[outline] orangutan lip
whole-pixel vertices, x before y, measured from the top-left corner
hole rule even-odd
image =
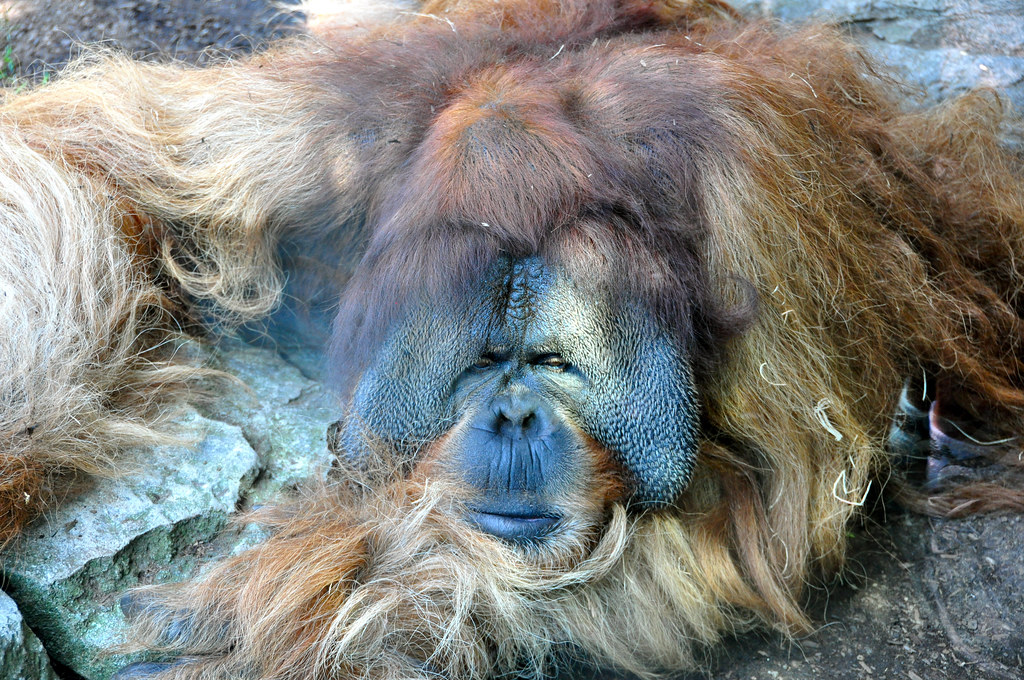
[[[494,512],[470,509],[467,515],[467,520],[481,530],[500,538],[512,541],[519,541],[539,538],[549,532],[561,521],[560,517],[548,514],[529,514]]]

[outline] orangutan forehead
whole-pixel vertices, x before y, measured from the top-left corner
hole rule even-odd
[[[609,301],[598,287],[572,279],[560,264],[537,256],[521,258],[500,257],[488,267],[481,281],[473,283],[471,296],[464,298],[456,296],[425,297],[414,316],[424,310],[431,314],[444,305],[450,305],[453,317],[461,313],[480,314],[480,318],[465,325],[477,330],[485,344],[494,348],[513,347],[538,350],[559,351],[556,339],[574,337],[581,333],[595,337],[600,336],[595,319],[607,312]]]
[[[529,258],[513,262],[505,278],[504,289],[504,316],[508,319],[510,324],[523,323],[535,314],[538,294],[550,283],[550,274],[539,258]]]
[[[497,233],[515,232],[525,251],[533,250],[551,228],[584,215],[625,205],[651,213],[678,214],[680,207],[699,203],[699,163],[727,149],[722,132],[705,108],[707,84],[694,77],[695,57],[671,58],[671,70],[665,63],[670,58],[651,56],[647,69],[634,59],[628,69],[621,55],[608,62],[555,72],[531,63],[488,68],[449,93],[446,103],[435,113],[409,170],[411,198],[432,212],[420,219],[433,223],[462,223]]]

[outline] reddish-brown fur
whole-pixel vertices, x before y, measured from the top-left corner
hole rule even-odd
[[[101,374],[75,378],[93,392],[48,413],[40,444],[27,443],[22,416],[4,421],[0,482],[1,516],[18,518],[0,536],[15,533],[26,508],[19,495],[61,469],[109,470],[109,461],[76,447],[55,458],[53,442],[99,441],[136,387],[160,394],[158,375],[137,371],[138,339],[167,333],[161,317],[140,322],[131,310],[196,304],[228,321],[259,316],[274,306],[282,286],[272,246],[280,240],[298,280],[320,279],[324,305],[343,287],[332,355],[344,393],[411,294],[459,290],[499,254],[541,254],[576,278],[646,303],[674,332],[695,363],[703,407],[702,444],[693,480],[673,508],[628,517],[611,453],[594,446],[583,452],[591,466],[571,499],[580,520],[569,541],[540,555],[523,554],[469,528],[458,517],[465,489],[426,473],[446,453],[443,439],[429,447],[410,477],[397,476],[383,450],[381,474],[359,472],[260,517],[276,534],[261,547],[217,566],[204,581],[159,594],[140,624],[140,640],[151,649],[197,659],[167,671],[175,677],[487,677],[526,662],[540,668],[567,642],[601,662],[642,674],[692,665],[694,643],[712,643],[722,631],[756,623],[794,632],[807,624],[797,603],[806,580],[842,567],[846,527],[873,483],[893,475],[883,444],[903,381],[923,374],[945,403],[980,420],[999,436],[1024,434],[1023,322],[1024,183],[1018,162],[998,147],[1003,107],[994,93],[973,93],[933,109],[914,111],[853,47],[826,26],[799,30],[737,21],[719,3],[520,0],[512,3],[441,2],[364,34],[326,34],[326,47],[286,46],[254,60],[197,71],[105,60],[31,93],[9,96],[0,108],[4,160],[24,170],[25,196],[66,195],[90,207],[67,228],[84,240],[103,238],[127,213],[132,229],[116,270],[145,268],[114,293],[120,308],[82,282],[83,300],[130,320]],[[960,485],[927,500],[908,484],[898,496],[915,507],[955,513],[1021,507],[1022,493],[1009,474],[998,488]],[[21,240],[46,244],[37,209],[6,215]],[[1019,442],[991,453],[1009,468],[1019,463]],[[42,283],[28,294],[49,299]],[[32,183],[51,172],[64,180]]]

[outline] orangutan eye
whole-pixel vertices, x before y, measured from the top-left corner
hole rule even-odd
[[[478,370],[482,370],[493,366],[496,362],[496,358],[493,354],[487,353],[488,354],[481,355],[477,361],[472,366],[473,369]]]
[[[532,363],[538,366],[543,366],[558,370],[565,370],[569,365],[567,361],[560,355],[556,353],[547,354],[541,355],[534,359]]]

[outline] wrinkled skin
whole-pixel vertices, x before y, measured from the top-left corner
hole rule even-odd
[[[413,305],[389,335],[354,389],[341,437],[343,450],[358,458],[370,441],[415,456],[423,442],[434,442],[451,431],[448,466],[481,496],[473,504],[473,521],[484,530],[509,539],[536,539],[554,528],[562,514],[560,502],[579,480],[576,452],[591,440],[611,453],[631,482],[633,502],[647,507],[670,504],[685,486],[696,455],[698,409],[690,367],[671,339],[648,312],[632,301],[613,300],[595,284],[577,284],[538,258],[502,259],[492,265],[483,279],[460,294],[426,298]]]

